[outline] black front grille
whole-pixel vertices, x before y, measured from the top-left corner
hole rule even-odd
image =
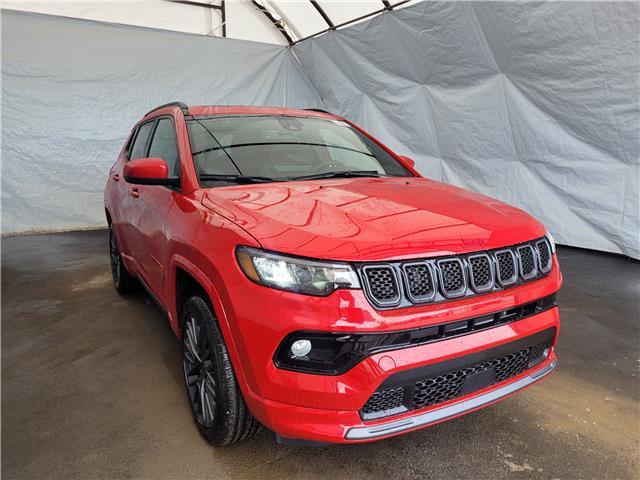
[[[540,268],[542,272],[547,273],[551,268],[551,253],[550,246],[545,239],[536,242],[536,247],[538,254]]]
[[[550,247],[546,239],[542,238],[535,241],[495,250],[461,255],[419,260],[357,264],[365,291],[370,301],[378,308],[404,307],[422,303],[442,301],[490,292],[519,285],[542,277],[550,272],[552,264]]]
[[[464,295],[466,288],[463,266],[462,262],[458,259],[449,259],[445,260],[440,260],[438,264],[440,275],[441,287],[443,295],[450,297]]]
[[[409,410],[415,410],[439,404],[507,380],[526,371],[542,361],[552,342],[555,328],[530,337],[531,345],[524,347],[520,346],[529,339],[524,339],[513,344],[514,351],[504,352],[509,349],[509,344],[499,347],[500,354],[482,361],[464,365],[465,357],[451,361],[463,365],[459,368],[446,369],[446,363],[428,367],[433,371],[432,375],[427,374],[421,378],[415,378],[411,371],[397,374],[400,385],[384,386],[394,382],[394,376],[390,377],[369,399],[360,412],[362,419],[369,420],[385,417]],[[491,352],[481,352],[473,357],[484,355],[485,359]]]
[[[395,304],[399,299],[399,290],[394,271],[391,267],[385,266],[379,267],[366,267],[364,271],[371,296],[380,304]]]
[[[520,246],[517,250],[519,255],[520,271],[523,279],[527,280],[533,277],[537,274],[537,270],[535,261],[534,250],[530,245]]]
[[[477,292],[483,292],[493,289],[494,279],[492,264],[489,256],[485,254],[481,254],[479,255],[474,255],[469,257],[468,260],[470,268],[470,278],[473,290]]]
[[[435,284],[431,270],[428,264],[424,262],[403,265],[403,269],[405,275],[408,293],[410,297],[413,301],[424,301],[432,299],[435,294]]]
[[[496,253],[496,257],[498,268],[498,281],[504,286],[512,284],[517,280],[516,258],[511,250],[505,250]]]

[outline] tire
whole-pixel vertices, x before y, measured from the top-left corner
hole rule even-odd
[[[211,304],[208,299],[200,296],[192,296],[184,305],[182,312],[182,362],[187,396],[195,423],[202,436],[213,446],[226,446],[252,437],[260,430],[261,424],[253,418],[246,405],[235,377],[226,346]]]
[[[109,225],[109,244],[111,271],[115,289],[119,294],[123,295],[135,292],[137,290],[138,284],[137,279],[130,274],[123,262],[120,252],[119,244],[117,238],[113,225]]]

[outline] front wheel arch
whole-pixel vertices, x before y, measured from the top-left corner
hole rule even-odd
[[[180,308],[178,304],[177,278],[178,270],[186,273],[204,293],[211,304],[227,347],[236,376],[242,389],[251,389],[242,366],[236,344],[234,340],[226,310],[223,305],[221,297],[213,284],[205,273],[184,257],[176,254],[171,261],[171,276],[169,280],[171,287],[168,298],[172,305],[167,305],[167,310],[169,314],[170,325],[176,336],[181,339]]]
[[[181,337],[183,370],[186,390],[194,419],[199,431],[209,443],[218,446],[225,446],[251,437],[260,430],[261,424],[250,414],[237,379],[216,314],[207,296],[202,294],[190,296],[186,302],[182,315],[183,328]]]

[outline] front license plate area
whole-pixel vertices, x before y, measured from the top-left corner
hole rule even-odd
[[[460,395],[464,395],[487,387],[493,384],[496,379],[496,373],[494,368],[488,368],[484,370],[467,376],[460,390]]]

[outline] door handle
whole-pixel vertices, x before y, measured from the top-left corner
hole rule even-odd
[[[119,181],[120,179],[120,175],[117,173],[112,175],[112,179],[115,181]]]
[[[129,189],[129,193],[132,197],[137,198],[140,196],[138,188],[134,187],[133,187]]]

